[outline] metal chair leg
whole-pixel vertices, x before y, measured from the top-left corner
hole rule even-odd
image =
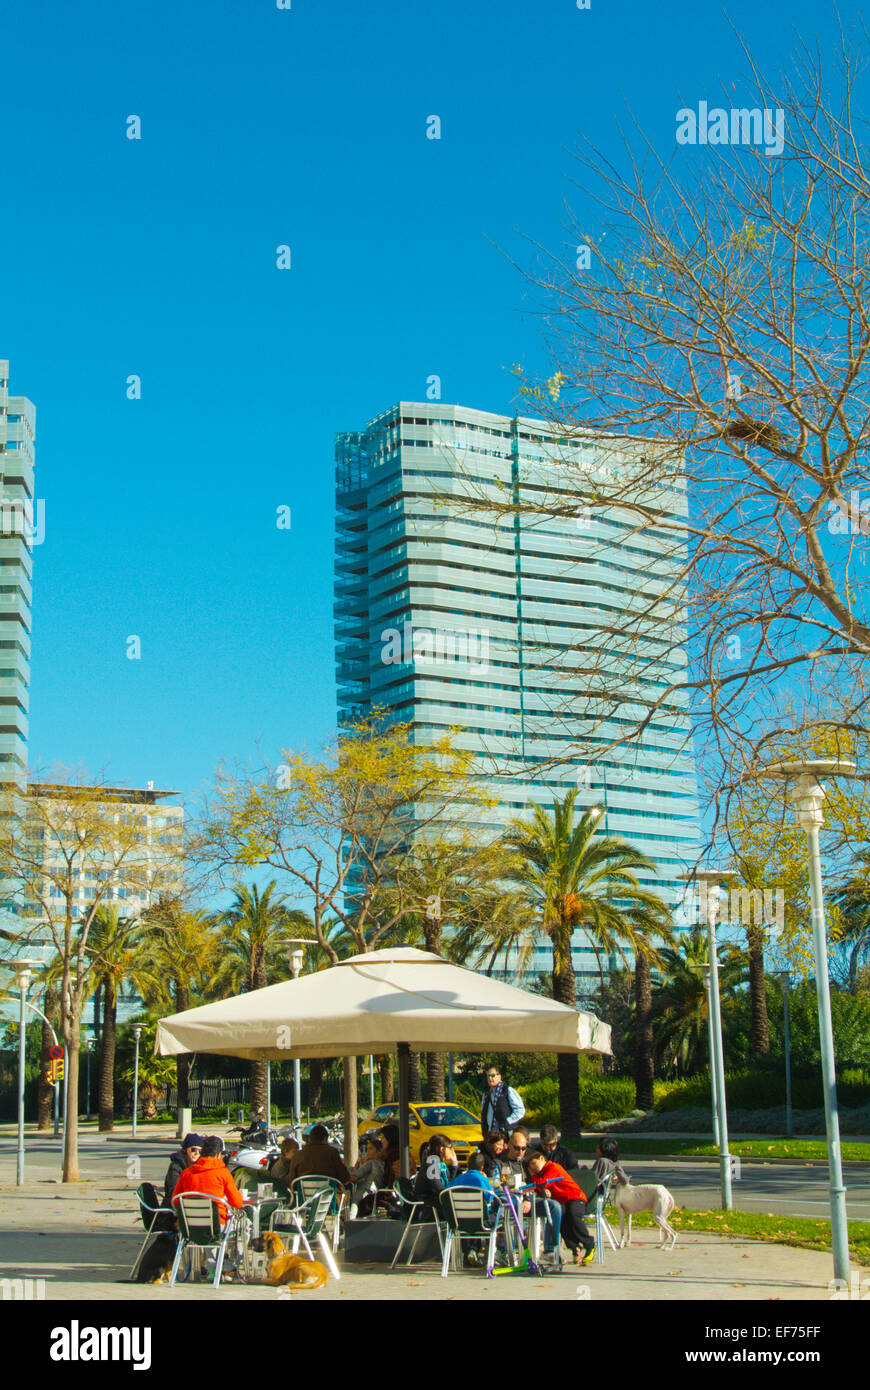
[[[130,1281],[135,1281],[141,1261],[154,1232],[152,1222],[139,1249],[135,1262],[128,1277]]]
[[[174,1286],[182,1254],[186,1247],[186,1242],[183,1236],[180,1236],[171,1271],[169,1282],[170,1287]]]
[[[408,1220],[404,1224],[399,1242],[395,1253],[390,1265],[391,1270],[395,1267],[405,1243],[406,1238],[413,1216],[413,1210],[409,1216]]]
[[[331,1249],[328,1241],[322,1230],[318,1236],[318,1241],[323,1251],[325,1260],[330,1271],[336,1280],[340,1280],[340,1272]]]
[[[442,1263],[442,1277],[447,1278],[454,1239],[454,1233],[452,1229],[448,1229]]]

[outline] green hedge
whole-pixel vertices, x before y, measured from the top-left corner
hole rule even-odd
[[[635,1110],[635,1089],[633,1079],[625,1077],[581,1077],[579,1091],[581,1120],[587,1125],[629,1116]],[[751,1111],[763,1111],[785,1105],[785,1078],[779,1071],[756,1069],[726,1074],[726,1092],[730,1108]],[[709,1110],[711,1106],[710,1078],[707,1074],[686,1079],[656,1082],[654,1086],[655,1114],[694,1110]],[[552,1077],[518,1088],[526,1106],[526,1119],[531,1126],[560,1122],[557,1081]],[[860,1107],[870,1101],[870,1085],[860,1070],[845,1070],[837,1078],[838,1100],[843,1107]],[[792,1083],[794,1109],[812,1110],[822,1105],[821,1078],[817,1076],[795,1076]]]

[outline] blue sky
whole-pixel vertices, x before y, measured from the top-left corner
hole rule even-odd
[[[34,767],[64,762],[119,781],[181,789],[193,810],[218,761],[322,744],[335,722],[332,628],[333,434],[360,425],[396,399],[423,399],[429,375],[441,376],[444,400],[509,413],[515,402],[511,363],[540,366],[539,322],[525,283],[503,252],[534,259],[523,235],[555,248],[563,242],[564,198],[583,208],[569,151],[583,135],[617,159],[627,106],[663,149],[673,147],[676,109],[709,98],[746,71],[729,17],[769,73],[788,63],[798,31],[831,49],[834,13],[807,0],[772,7],[736,0],[727,8],[594,0],[588,12],[571,0],[443,0],[437,4],[295,0],[286,12],[270,1],[51,3],[5,7],[0,95],[5,197],[0,227],[0,357],[11,358],[11,388],[37,405],[37,494],[46,504],[46,541],[35,551],[30,753]],[[276,247],[291,246],[292,270],[276,269]],[[142,400],[125,398],[130,374],[142,377]],[[142,140],[125,138],[129,115],[142,119]],[[276,508],[292,508],[292,529],[277,529]],[[142,660],[126,658],[128,636],[141,638]],[[425,138],[432,113],[443,122],[440,141]],[[859,7],[841,0],[846,26]]]

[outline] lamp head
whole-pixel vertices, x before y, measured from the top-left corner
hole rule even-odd
[[[132,1030],[133,1032],[134,1039],[138,1042],[141,1036],[143,1030],[142,1025],[134,1025]]]

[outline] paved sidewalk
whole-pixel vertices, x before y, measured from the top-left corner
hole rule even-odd
[[[374,1300],[586,1300],[644,1299],[661,1301],[828,1300],[831,1255],[750,1241],[728,1240],[704,1233],[682,1236],[673,1252],[661,1252],[652,1231],[637,1231],[632,1249],[607,1253],[604,1266],[569,1267],[561,1274],[538,1279],[510,1274],[490,1282],[478,1271],[456,1273],[443,1280],[435,1263],[389,1273],[384,1266],[349,1265],[326,1289],[291,1295],[302,1298]],[[204,1284],[151,1287],[124,1283],[143,1235],[135,1210],[135,1183],[86,1181],[66,1188],[54,1180],[36,1180],[17,1188],[6,1183],[0,1189],[0,1278],[45,1279],[45,1299],[85,1304],[100,1300],[195,1301],[273,1300],[292,1296],[285,1291],[255,1285],[223,1287],[217,1291]]]

